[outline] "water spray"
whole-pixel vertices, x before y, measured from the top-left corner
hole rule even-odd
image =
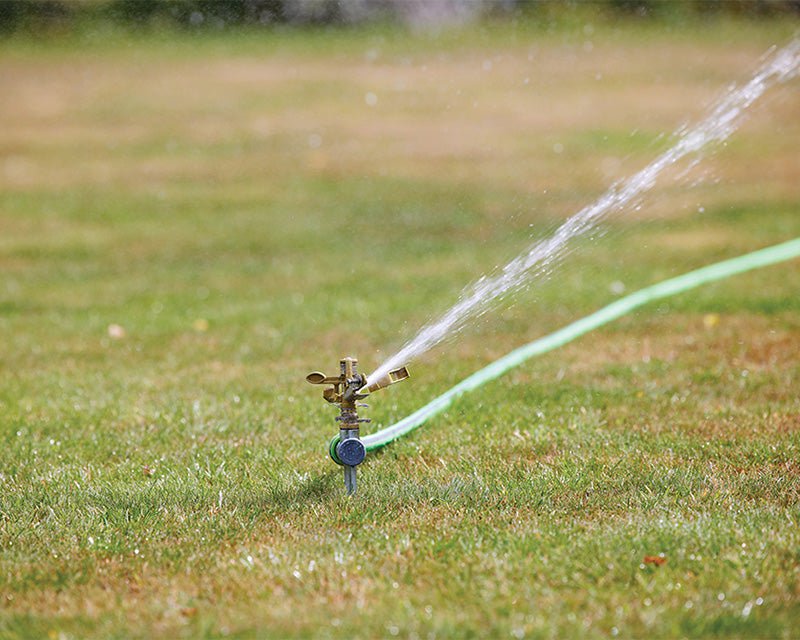
[[[456,334],[501,300],[530,285],[532,280],[548,278],[564,258],[573,240],[591,233],[606,219],[623,211],[655,186],[660,175],[686,157],[695,157],[707,146],[725,141],[743,121],[747,110],[773,85],[789,81],[800,75],[800,37],[795,37],[789,44],[770,53],[748,82],[730,87],[696,124],[677,130],[674,144],[655,158],[651,163],[625,180],[614,184],[599,198],[564,221],[551,236],[534,243],[504,266],[482,277],[464,289],[455,304],[441,316],[430,321],[396,353],[379,366],[369,377],[380,377],[402,363],[406,363]]]
[[[340,413],[336,418],[340,426],[339,434],[332,439],[329,446],[329,453],[334,462],[344,467],[344,483],[348,495],[354,494],[357,488],[356,467],[363,462],[366,456],[366,448],[360,437],[360,424],[371,422],[366,418],[359,418],[358,408],[368,406],[359,402],[373,392],[410,377],[406,366],[394,369],[370,381],[362,374],[357,371],[358,360],[349,356],[340,360],[340,371],[338,376],[327,376],[321,372],[315,371],[307,375],[306,379],[308,383],[331,385],[323,391],[323,398],[330,403],[339,405]]]

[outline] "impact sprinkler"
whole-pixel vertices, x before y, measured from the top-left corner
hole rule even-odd
[[[365,461],[366,449],[359,435],[359,425],[371,420],[358,417],[358,408],[367,406],[358,402],[373,392],[410,377],[406,366],[391,371],[374,381],[367,381],[366,376],[357,372],[357,359],[348,356],[340,361],[340,372],[338,376],[327,376],[320,372],[313,372],[307,375],[306,380],[312,384],[328,384],[332,386],[323,390],[323,397],[327,402],[340,405],[340,414],[335,418],[340,424],[340,433],[331,440],[329,451],[331,458],[338,464],[344,466],[344,478],[346,490],[349,496],[356,491],[356,466]]]

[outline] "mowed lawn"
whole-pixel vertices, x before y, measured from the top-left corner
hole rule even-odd
[[[676,127],[694,120],[732,82],[746,79],[768,47],[787,42],[798,24],[786,21],[659,26],[634,20],[615,24],[586,18],[552,26],[504,23],[426,35],[385,29],[153,35],[98,34],[42,42],[10,37],[0,49],[0,637],[237,637],[796,637],[800,614],[800,267],[798,260],[747,274],[656,304],[495,381],[360,467],[358,496],[344,498],[340,470],[325,455],[335,413],[303,378],[312,368],[332,372],[341,356],[356,355],[368,371],[455,300],[463,285],[505,261],[669,145]],[[411,363],[412,379],[372,398],[369,430],[400,418],[494,358],[642,286],[702,265],[800,236],[800,79],[772,90],[733,137],[694,167],[680,167],[594,241],[578,241],[563,268],[452,341]]]

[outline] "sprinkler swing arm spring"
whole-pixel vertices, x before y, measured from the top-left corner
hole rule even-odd
[[[357,372],[358,360],[349,356],[340,360],[340,371],[338,376],[328,376],[318,371],[312,372],[305,377],[308,383],[315,384],[332,385],[323,390],[323,397],[328,403],[340,405],[340,414],[336,417],[340,428],[339,434],[332,439],[329,448],[330,455],[333,460],[344,467],[344,477],[346,492],[351,496],[356,490],[356,467],[363,462],[366,456],[366,448],[360,439],[359,425],[371,420],[358,417],[358,408],[368,406],[358,403],[371,393],[408,378],[409,374],[405,366],[391,371],[374,381],[368,381],[366,376]]]

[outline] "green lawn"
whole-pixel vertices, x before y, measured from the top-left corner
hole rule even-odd
[[[579,21],[549,29],[508,23],[424,36],[385,29],[159,36],[104,34],[34,43],[15,36],[0,44],[0,436],[0,637],[236,637],[793,637],[800,619],[800,264],[796,261],[737,277],[655,305],[533,362],[466,398],[418,432],[367,459],[355,499],[343,497],[341,471],[325,455],[335,413],[303,378],[311,369],[334,370],[340,357],[354,354],[368,371],[456,299],[463,285],[509,258],[670,144],[669,132],[698,115],[731,82],[745,79],[769,45],[786,43],[797,25],[785,22],[711,23],[676,27]],[[737,134],[684,177],[666,180],[596,242],[580,241],[562,269],[456,339],[411,363],[412,380],[375,395],[369,410],[373,429],[402,417],[490,360],[613,300],[621,282],[628,292],[699,266],[800,235],[799,80],[772,90]]]

